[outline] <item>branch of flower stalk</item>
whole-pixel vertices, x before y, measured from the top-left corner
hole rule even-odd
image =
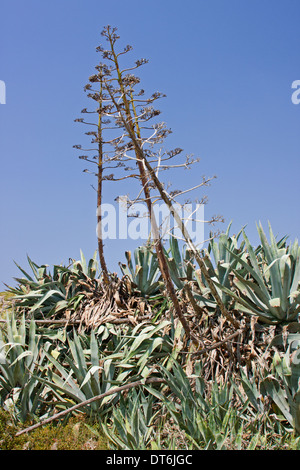
[[[63,411],[56,414],[51,417],[41,421],[16,433],[15,437],[17,437],[25,433],[28,433],[57,419],[59,419],[67,415],[67,414],[83,407],[108,396],[142,385],[146,384],[157,383],[166,383],[165,379],[153,377],[145,380],[145,381],[141,380],[137,381],[118,387],[114,387],[108,391],[100,395],[98,395],[80,403],[73,406]]]

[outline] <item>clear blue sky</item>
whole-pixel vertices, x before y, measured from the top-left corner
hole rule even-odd
[[[174,132],[166,142],[169,148],[178,147],[201,158],[201,163],[193,173],[187,173],[189,180],[182,183],[197,184],[202,174],[218,176],[206,193],[210,201],[204,210],[207,218],[217,213],[225,217],[224,229],[232,219],[234,233],[247,223],[247,232],[252,242],[257,243],[256,222],[260,220],[265,228],[269,219],[275,232],[280,236],[287,234],[293,239],[299,237],[299,153],[300,107],[291,103],[292,81],[300,79],[299,26],[300,0],[188,0],[184,2],[176,0],[127,0],[53,0],[49,2],[37,0],[2,0],[1,6],[0,51],[0,80],[5,80],[7,92],[6,105],[0,105],[0,150],[1,162],[0,185],[1,228],[0,235],[0,282],[12,284],[12,277],[20,275],[12,260],[27,268],[26,253],[39,264],[67,263],[69,258],[79,258],[79,249],[89,258],[96,248],[95,193],[91,187],[95,180],[81,172],[85,166],[72,146],[83,142],[84,129],[73,121],[90,102],[82,90],[100,57],[94,50],[102,42],[101,31],[106,24],[117,26],[123,44],[133,45],[132,61],[146,56],[150,62],[142,69],[143,86],[147,92],[162,91],[168,96],[160,104],[163,119]],[[110,269],[116,271],[119,261],[124,261],[124,251],[136,247],[138,242],[110,241],[105,247]],[[117,186],[111,185],[105,195],[107,203],[118,194]]]

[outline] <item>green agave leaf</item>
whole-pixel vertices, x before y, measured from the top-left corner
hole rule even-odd
[[[152,245],[150,243],[145,246],[138,247],[134,252],[135,268],[133,265],[131,252],[127,251],[125,254],[127,261],[127,265],[119,263],[122,273],[130,278],[142,296],[147,295],[153,295],[159,290],[160,284],[159,285],[160,272],[156,255],[153,251]]]
[[[248,378],[244,371],[241,368],[240,372],[241,378],[241,382],[244,390],[249,400],[258,413],[263,411],[263,405],[260,399],[261,395],[259,391],[256,386],[255,382],[251,382]]]
[[[28,255],[27,254],[27,259],[30,266],[35,276],[36,280],[38,280],[40,279],[39,272],[40,267],[30,259]],[[43,270],[42,270],[43,272],[45,271]]]
[[[97,339],[94,331],[92,330],[90,338],[90,345],[91,357],[91,361],[93,366],[98,366],[99,364],[100,357],[99,356],[99,351]]]
[[[32,312],[36,311],[39,307],[41,307],[44,302],[53,296],[58,297],[64,298],[64,295],[59,291],[55,290],[51,290],[45,294],[31,309],[31,313]]]
[[[32,351],[25,351],[19,355],[18,356],[10,365],[10,367],[11,367],[15,366],[17,362],[20,362],[23,358],[27,356],[31,356],[32,358],[33,354]]]
[[[291,256],[289,255],[285,255],[281,257],[280,262],[280,267],[282,282],[282,295],[281,304],[282,310],[286,312],[288,310],[289,306],[289,299],[290,291],[292,280],[292,263]]]
[[[85,273],[87,273],[87,267],[86,260],[83,253],[81,249],[80,250],[80,255],[81,263],[82,271]]]
[[[272,324],[274,321],[274,317],[272,316],[267,312],[263,312],[259,310],[253,305],[246,301],[242,298],[240,297],[232,291],[221,285],[215,281],[213,282],[222,290],[230,296],[236,300],[236,304],[235,308],[236,308],[246,313],[253,315],[253,314],[257,316],[267,322]]]
[[[234,284],[243,296],[247,296],[258,306],[263,310],[266,309],[271,299],[270,294],[266,296],[264,291],[262,291],[260,287],[252,280],[247,280],[242,277],[238,272],[234,270],[233,272],[237,279],[234,279]]]
[[[261,383],[260,391],[264,395],[269,395],[276,404],[280,410],[287,421],[292,425],[294,424],[293,417],[289,410],[289,405],[285,394],[278,381],[272,376],[267,376]]]
[[[53,374],[53,377],[56,377],[59,382],[62,383],[68,383],[68,386],[74,389],[75,390],[79,390],[79,389],[75,381],[71,378],[72,374],[72,370],[68,370],[57,361],[53,355],[53,352],[51,355],[48,351],[44,351],[44,352],[50,363],[52,363],[55,367],[58,373],[59,371],[60,377],[57,373]]]
[[[97,372],[103,368],[99,366],[92,366],[88,371],[83,381],[80,386],[80,388],[84,388],[84,387],[87,383],[91,381],[92,377],[93,379],[95,374],[96,376],[96,372]],[[98,382],[99,384],[99,379]]]
[[[249,242],[247,238],[247,249],[252,252],[251,259],[251,263],[253,257],[255,260],[253,264],[255,265],[255,268],[251,267],[242,257],[229,250],[232,256],[239,261],[239,262],[245,270],[247,272],[251,275],[253,279],[255,279],[259,286],[260,286],[261,290],[265,297],[270,298],[270,295],[266,286],[265,285],[264,281],[253,250],[250,244],[248,245]],[[236,273],[237,275],[237,271],[233,271]]]
[[[56,393],[60,391],[59,397],[62,401],[62,403],[68,407],[72,406],[74,404],[67,399],[63,398],[65,394],[70,398],[76,402],[74,403],[79,403],[86,400],[86,396],[80,390],[73,381],[71,381],[69,376],[67,381],[62,380],[61,377],[54,373],[51,380],[47,379],[37,375],[33,374],[32,377],[42,383],[46,385],[52,390]]]
[[[18,268],[25,276],[28,280],[34,282],[34,279],[26,272],[14,261],[15,264]]]
[[[282,292],[286,282],[286,291],[291,287],[287,284],[290,284],[289,275],[287,267],[285,263],[290,264],[290,260],[285,248],[279,248],[278,244],[276,241],[271,228],[271,226],[269,223],[269,229],[271,242],[270,246],[262,228],[261,223],[257,228],[262,244],[264,253],[266,257],[267,263],[270,270],[270,274],[272,289],[272,293],[273,297],[280,297],[281,299],[288,297]],[[286,310],[286,304],[282,307]],[[286,277],[285,280],[282,278]]]
[[[163,345],[166,339],[159,337],[153,340],[148,347],[145,352],[137,362],[137,366],[139,366],[138,374],[142,373],[142,371],[152,356],[152,354],[158,347]]]

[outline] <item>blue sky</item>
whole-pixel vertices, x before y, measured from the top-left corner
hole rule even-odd
[[[258,242],[255,222],[261,221],[265,229],[269,220],[277,236],[289,235],[292,241],[299,236],[299,141],[300,107],[291,102],[292,82],[300,79],[299,30],[300,0],[190,0],[114,1],[92,0],[53,0],[49,2],[34,0],[7,0],[1,2],[0,57],[0,79],[6,83],[6,105],[0,105],[0,150],[1,162],[0,185],[1,228],[0,235],[0,282],[12,284],[14,277],[20,274],[13,261],[27,269],[26,254],[39,264],[67,263],[69,258],[79,259],[81,248],[87,258],[96,250],[96,201],[92,177],[81,172],[85,167],[72,145],[83,143],[84,128],[73,122],[90,103],[82,90],[99,59],[95,49],[102,42],[101,29],[108,24],[118,27],[122,45],[131,44],[134,48],[130,55],[133,61],[142,57],[150,59],[140,74],[146,92],[162,91],[168,97],[159,102],[162,118],[173,131],[165,144],[168,148],[181,147],[185,153],[201,158],[201,162],[194,172],[177,174],[174,182],[184,187],[199,182],[202,175],[218,177],[209,188],[198,195],[207,194],[209,201],[205,209],[206,218],[222,213],[226,222],[217,228],[224,229],[233,219],[233,234],[247,223],[247,233],[254,245]],[[107,241],[105,248],[110,270],[117,270],[118,262],[125,260],[124,251],[138,246],[138,241]],[[111,202],[118,193],[117,185],[110,185],[105,191],[106,202]]]

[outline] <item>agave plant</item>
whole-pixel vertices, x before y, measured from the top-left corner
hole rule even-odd
[[[181,430],[185,432],[186,440],[194,445],[192,446],[197,449],[203,449],[226,450],[234,440],[236,448],[240,448],[244,425],[238,410],[232,406],[234,387],[224,383],[213,383],[209,395],[207,392],[205,381],[202,377],[201,365],[198,361],[195,365],[195,373],[189,378],[179,363],[175,363],[171,372],[162,367],[163,374],[172,393],[177,399],[172,398],[162,394],[158,391],[151,390],[151,387],[146,387],[148,391],[161,399],[171,417]],[[257,435],[248,444],[248,449],[255,448],[257,441]],[[191,378],[195,381],[195,387],[191,386]]]
[[[50,343],[45,343],[42,347],[40,334],[37,336],[35,322],[32,320],[28,329],[26,327],[24,315],[18,325],[13,314],[7,318],[6,327],[0,333],[0,396],[1,406],[10,411],[15,420],[19,420],[23,422],[38,415],[43,415],[46,411],[45,400],[50,390],[43,386],[37,377],[42,377],[47,369],[46,356],[46,351],[50,349]]]
[[[168,321],[162,321],[157,324],[139,324],[131,330],[122,333],[118,332],[114,338],[112,344],[108,345],[110,352],[107,358],[115,363],[119,371],[123,373],[122,377],[122,381],[127,380],[138,380],[141,378],[147,378],[153,368],[159,363],[169,360],[173,345],[168,333],[172,323]]]
[[[210,241],[204,259],[210,276],[217,284],[217,291],[224,305],[228,308],[232,299],[224,290],[219,288],[218,284],[228,289],[231,287],[231,281],[232,271],[235,267],[237,270],[240,266],[239,262],[236,257],[234,257],[232,253],[243,256],[244,250],[244,244],[243,240],[239,245],[239,240],[242,230],[236,235],[231,236],[229,235],[232,223],[231,221],[227,228],[226,232],[222,233],[216,240],[211,232],[210,236],[211,240]],[[201,295],[198,295],[196,291],[194,295],[196,300],[198,300],[201,306],[216,308],[216,302],[212,297],[206,281],[200,271],[196,270],[195,274],[197,282]]]
[[[277,415],[280,420],[284,419],[289,423],[298,434],[300,434],[300,351],[299,347],[300,341],[300,335],[298,335],[298,339],[293,341],[288,347],[283,357],[280,357],[278,352],[275,353],[273,361],[273,373],[268,374],[262,382],[260,387],[261,393],[265,396],[270,396],[273,401],[276,405],[278,410]]]
[[[169,326],[169,322],[162,322],[158,325],[138,325],[134,329],[125,331],[116,330],[113,325],[102,325],[96,333],[92,330],[88,340],[85,334],[82,338],[74,331],[72,337],[68,335],[69,350],[58,356],[45,352],[47,358],[52,367],[48,367],[46,377],[38,379],[52,391],[60,405],[68,408],[75,403],[79,403],[106,392],[113,386],[123,385],[128,381],[133,381],[148,377],[157,362],[168,359],[172,348],[171,343],[164,334],[165,328]],[[106,397],[98,402],[94,402],[84,409],[86,412],[101,416],[105,415],[120,398],[119,393]],[[105,343],[105,354],[103,349]]]
[[[223,290],[218,287],[218,283],[229,289],[231,285],[232,269],[240,267],[237,259],[232,256],[231,251],[237,254],[244,252],[244,242],[239,244],[239,240],[242,230],[237,235],[229,236],[232,223],[227,226],[227,231],[221,234],[218,239],[214,238],[211,232],[210,239],[207,250],[203,250],[203,258],[210,277],[217,283],[217,291],[224,305],[229,308],[233,299]],[[187,260],[185,261],[185,265],[188,264],[190,270],[187,276],[187,271],[183,272],[185,280],[191,280],[195,281],[189,284],[192,289],[192,295],[200,307],[205,307],[209,310],[215,311],[217,304],[211,293],[210,287],[208,285],[206,280],[200,270],[195,269],[192,263],[192,253],[190,253]],[[183,286],[183,280],[181,281],[181,289]],[[178,262],[174,264],[180,264]]]
[[[112,415],[102,423],[102,429],[114,448],[120,450],[148,450],[156,436],[154,422],[161,410],[154,410],[154,396],[150,395],[146,396],[143,390],[139,390],[131,389],[125,399],[122,395],[117,407],[113,409]]]
[[[39,266],[28,257],[28,262],[32,270],[32,275],[30,275],[18,265],[17,265],[25,277],[15,279],[18,283],[18,287],[9,287],[9,292],[13,294],[13,298],[15,305],[17,311],[24,311],[36,319],[49,317],[64,310],[75,310],[84,299],[97,289],[97,282],[96,275],[97,271],[96,252],[91,260],[87,264],[82,251],[80,261],[73,260],[69,267],[54,265],[52,275],[48,270],[48,265]]]
[[[48,368],[46,377],[38,379],[51,390],[59,402],[67,407],[71,406],[75,403],[79,403],[95,396],[103,393],[110,388],[110,382],[114,380],[115,366],[111,361],[107,361],[102,367],[100,364],[99,350],[96,338],[93,330],[90,337],[90,349],[85,351],[79,337],[75,331],[72,339],[68,335],[69,352],[61,358],[46,352],[47,359],[52,366]],[[95,402],[91,404],[91,409],[86,408],[86,412],[98,413],[99,409],[99,404]],[[111,403],[115,397],[105,397],[100,404],[104,406],[107,403]],[[107,406],[102,411],[107,411]]]
[[[161,277],[157,257],[150,242],[148,242],[145,246],[141,246],[135,249],[134,254],[135,267],[133,263],[131,251],[126,251],[125,254],[127,260],[127,264],[119,263],[122,273],[130,278],[136,291],[142,296],[153,296],[159,293],[161,285],[160,278]]]
[[[235,276],[233,282],[236,291],[216,282],[216,285],[235,300],[235,308],[248,314],[255,315],[262,321],[270,324],[274,324],[282,322],[290,322],[296,320],[300,311],[300,293],[299,289],[300,277],[300,248],[297,240],[291,245],[286,247],[276,241],[270,225],[269,224],[270,242],[269,243],[260,223],[257,227],[261,242],[261,248],[259,252],[255,252],[248,239],[244,231],[243,232],[247,254],[245,258],[245,252],[241,255],[229,250],[231,254],[242,267],[240,270],[231,269]]]

